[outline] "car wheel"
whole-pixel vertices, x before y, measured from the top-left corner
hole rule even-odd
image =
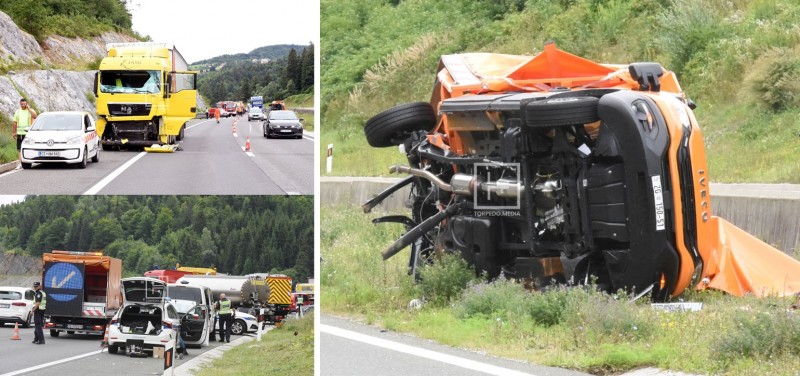
[[[87,167],[88,163],[88,148],[85,147],[83,152],[83,156],[82,160],[78,165],[78,166],[80,169],[84,169]]]
[[[72,335],[76,332],[74,331],[66,331],[67,334]]]
[[[413,102],[396,106],[380,113],[367,120],[364,127],[365,135],[369,144],[374,147],[388,147],[402,144],[409,134],[415,131],[422,130],[428,131],[435,127],[437,119],[432,106],[426,102]]]
[[[235,319],[231,326],[231,333],[235,335],[240,335],[244,334],[246,325],[244,321],[240,319]]]
[[[50,330],[50,336],[53,337],[59,337],[60,333],[59,331],[55,330]]]
[[[99,161],[100,148],[98,147],[95,154],[92,158],[91,161],[94,163],[100,162]]]
[[[593,123],[599,120],[598,109],[599,98],[591,97],[564,97],[562,98],[554,98],[536,101],[532,101],[525,105],[525,122],[528,127],[544,128],[548,127],[574,125]]]
[[[21,162],[21,167],[24,169],[30,169],[32,167],[32,163]]]
[[[115,345],[108,345],[108,352],[111,354],[117,354],[119,350],[119,347]]]
[[[30,327],[32,323],[33,313],[31,312],[30,311],[25,322],[22,323],[22,327],[24,328],[28,328]]]

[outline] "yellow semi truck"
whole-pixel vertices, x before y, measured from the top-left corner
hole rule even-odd
[[[107,56],[102,60],[94,81],[94,92],[97,97],[96,110],[98,118],[96,126],[104,150],[124,146],[175,145],[184,138],[186,122],[195,117],[197,109],[196,72],[188,71],[188,64],[173,45],[162,43],[143,42],[139,43],[107,43]]]

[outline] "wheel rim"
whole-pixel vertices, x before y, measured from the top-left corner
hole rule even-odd
[[[243,333],[243,326],[240,321],[239,323],[238,321],[232,324],[231,330],[233,334],[239,335]]]

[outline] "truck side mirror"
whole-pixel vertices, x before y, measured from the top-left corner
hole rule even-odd
[[[164,92],[164,98],[169,98],[170,96],[172,84],[172,74],[170,73],[166,73],[165,76],[166,76]]]
[[[94,82],[93,93],[95,97],[98,97],[99,78],[99,71],[97,72],[95,72]]]

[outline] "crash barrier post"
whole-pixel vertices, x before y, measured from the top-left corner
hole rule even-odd
[[[333,154],[333,144],[328,144],[327,149],[326,168],[327,174],[330,174],[332,170]]]
[[[165,346],[164,357],[164,372],[161,374],[167,376],[165,375],[174,376],[174,368],[175,351],[177,347],[177,338],[180,334],[179,331],[175,331],[176,335],[174,339],[170,341],[169,340]]]
[[[21,340],[19,333],[18,323],[15,322],[15,325],[11,339],[12,340]]]
[[[103,339],[101,343],[101,352],[102,354],[103,350],[107,348],[109,344],[109,324],[107,324],[105,330],[104,338]]]
[[[250,139],[249,136],[246,139],[245,147],[245,151],[248,151],[248,153],[251,149]]]

